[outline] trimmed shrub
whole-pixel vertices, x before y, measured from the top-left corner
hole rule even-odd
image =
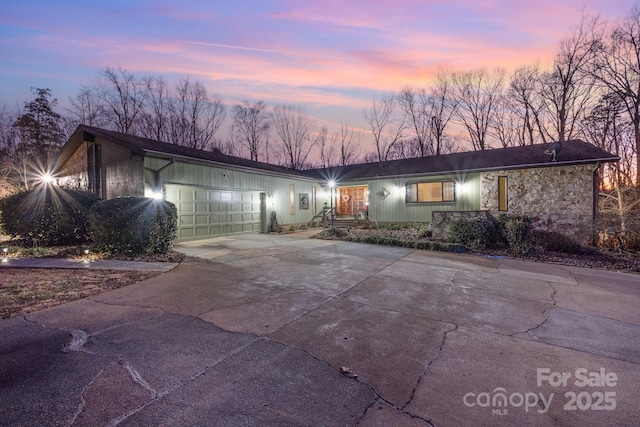
[[[174,204],[163,200],[157,200],[141,197],[132,197],[106,200],[95,204],[91,209],[89,215],[90,228],[95,250],[108,253],[130,255],[166,253],[172,249],[177,230],[177,210]]]
[[[56,187],[44,185],[32,190],[15,194],[0,200],[0,212],[4,230],[14,238],[18,238],[26,245],[36,244],[46,246],[83,244],[88,240],[88,211],[99,199],[94,193],[63,189]]]
[[[498,216],[497,220],[500,226],[501,233],[507,244],[508,251],[516,255],[526,255],[534,249],[534,244],[532,222],[530,218],[524,215],[510,215],[502,214]]]
[[[333,240],[338,240],[343,239],[347,237],[348,233],[347,231],[341,228],[337,228],[329,228],[324,230],[317,234],[313,237],[320,239]]]
[[[492,222],[486,220],[462,218],[458,220],[452,221],[450,225],[449,238],[449,243],[456,243],[474,249],[480,249],[489,248],[495,246],[497,240],[498,232]]]

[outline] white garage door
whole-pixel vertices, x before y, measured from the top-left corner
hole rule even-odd
[[[211,189],[182,185],[165,185],[166,199],[176,205],[178,213],[178,226],[177,239],[182,240],[212,237],[228,234],[254,232],[261,231],[260,217],[260,192],[231,191]]]

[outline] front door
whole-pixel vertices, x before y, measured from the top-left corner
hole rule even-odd
[[[337,214],[343,216],[357,216],[366,210],[367,202],[367,195],[368,191],[366,186],[359,186],[355,187],[342,187],[338,189],[337,208]]]

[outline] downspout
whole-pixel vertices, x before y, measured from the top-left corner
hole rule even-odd
[[[161,172],[167,168],[175,163],[175,159],[174,158],[170,158],[168,159],[164,159],[168,161],[169,162],[156,170],[145,168],[145,169],[150,171],[153,172],[154,176],[153,177],[154,181],[153,186],[153,191],[156,192],[162,192]]]

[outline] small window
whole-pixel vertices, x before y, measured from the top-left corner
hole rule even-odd
[[[507,176],[498,176],[498,205],[499,211],[508,211],[508,180]]]
[[[102,161],[101,144],[89,143],[87,145],[87,169],[88,187],[88,191],[92,192],[99,196],[103,196],[102,191]]]
[[[294,184],[290,184],[290,214],[293,215],[296,213],[295,204],[295,189]]]
[[[316,213],[317,209],[316,200],[316,187],[312,187],[311,192],[312,190],[312,199],[311,201],[312,205],[312,209],[313,213]]]
[[[439,181],[435,182],[417,183],[406,184],[406,203],[426,203],[449,202],[455,202],[455,183],[452,181]]]

